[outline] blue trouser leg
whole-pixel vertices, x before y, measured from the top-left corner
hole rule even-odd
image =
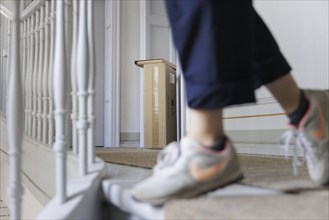
[[[186,82],[187,96],[189,106],[193,108],[213,109],[227,106],[255,101],[254,89],[262,85],[270,82],[290,72],[291,68],[281,53],[278,46],[270,32],[252,6],[252,0],[212,0],[167,0],[167,7],[169,18],[172,28],[174,41],[178,51],[184,76]]]

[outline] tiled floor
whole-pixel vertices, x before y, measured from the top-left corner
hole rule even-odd
[[[2,201],[1,199],[0,204],[0,220],[5,220],[9,219],[9,211],[8,209]]]

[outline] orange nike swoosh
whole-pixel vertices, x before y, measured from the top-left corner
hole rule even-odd
[[[191,174],[193,178],[197,181],[204,181],[208,180],[225,168],[227,164],[231,161],[232,157],[231,155],[230,157],[225,160],[218,163],[207,168],[201,168],[198,163],[193,163],[191,169]]]
[[[320,139],[324,139],[325,137],[325,121],[323,113],[321,109],[321,108],[318,109],[320,120],[319,118],[320,122],[319,127],[317,130],[313,131],[313,137]]]

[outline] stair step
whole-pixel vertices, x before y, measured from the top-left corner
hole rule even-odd
[[[102,183],[103,190],[106,198],[110,203],[118,208],[122,211],[130,214],[136,219],[140,218],[145,219],[164,219],[163,207],[155,207],[149,204],[139,202],[133,199],[130,193],[130,189],[133,185],[142,180],[151,174],[151,170],[147,169],[133,167],[121,165],[111,164],[107,164],[106,168],[108,176]]]
[[[107,164],[106,167],[108,178],[102,181],[102,185],[105,196],[108,202],[120,209],[122,211],[130,214],[136,218],[149,219],[164,219],[168,214],[166,211],[166,206],[161,207],[155,206],[145,203],[138,202],[131,197],[130,188],[135,184],[150,175],[151,175],[152,171],[148,169],[112,164]],[[277,195],[282,193],[279,191],[237,184],[233,184],[223,188],[206,194],[205,197],[221,199],[229,197],[256,196]]]

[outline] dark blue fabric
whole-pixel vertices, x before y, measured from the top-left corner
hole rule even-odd
[[[270,82],[290,72],[291,68],[281,53],[277,44],[267,28],[252,6],[252,0],[166,0],[169,19],[172,27],[174,41],[178,52],[186,84],[188,104],[191,108],[198,108],[207,109],[222,108],[226,106],[251,102],[255,101],[254,89],[258,87]]]

